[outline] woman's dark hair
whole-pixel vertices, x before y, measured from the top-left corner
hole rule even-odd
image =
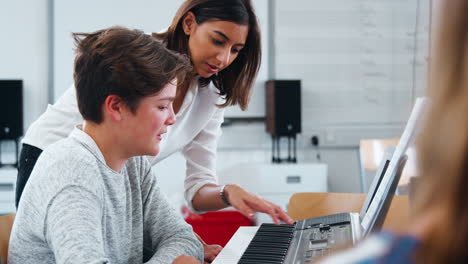
[[[195,20],[199,24],[209,21],[227,21],[242,25],[248,25],[249,29],[248,34],[244,48],[240,52],[237,58],[226,68],[217,74],[207,78],[200,78],[199,83],[203,86],[207,86],[211,80],[219,90],[220,95],[224,96],[226,100],[220,107],[238,104],[242,110],[246,110],[250,97],[252,88],[261,63],[261,46],[260,31],[257,19],[252,4],[250,0],[186,0],[178,10],[170,26],[166,32],[162,33],[153,33],[153,36],[165,42],[168,48],[181,53],[188,54],[188,36],[184,33],[182,24],[184,18],[188,12],[192,12],[195,16]]]
[[[188,58],[166,48],[164,44],[138,30],[132,30],[121,27],[112,27],[91,33],[74,33],[73,35],[76,45],[76,54],[74,66],[74,78],[79,110],[85,120],[101,123],[102,119],[102,106],[107,96],[114,94],[119,96],[134,114],[142,98],[156,94],[173,79],[183,80],[187,72],[190,72],[192,68]]]

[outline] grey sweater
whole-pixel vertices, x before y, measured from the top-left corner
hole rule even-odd
[[[146,157],[136,157],[129,159],[120,173],[113,170],[107,166],[103,156],[93,139],[76,127],[69,137],[46,148],[38,160],[23,193],[11,234],[8,264],[51,263],[144,263],[171,263],[178,255],[191,255],[203,261],[203,248],[195,237],[190,226],[174,211],[156,185],[156,178]]]

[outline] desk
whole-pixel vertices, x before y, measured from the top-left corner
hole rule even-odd
[[[295,220],[299,220],[326,215],[345,212],[355,212],[359,213],[367,194],[343,193],[295,193],[290,199],[288,210],[288,215]],[[397,232],[404,231],[409,221],[409,202],[407,196],[399,196],[394,196],[388,213],[382,229],[395,231]]]

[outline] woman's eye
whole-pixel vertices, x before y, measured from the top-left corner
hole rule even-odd
[[[159,106],[158,109],[160,110],[164,110],[168,108],[165,106]]]
[[[231,52],[235,54],[239,53],[241,51],[238,49],[232,49]]]
[[[221,46],[225,43],[224,42],[214,38],[213,37],[212,42],[216,45]]]

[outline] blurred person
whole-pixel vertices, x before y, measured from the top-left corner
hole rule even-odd
[[[468,120],[466,116],[468,109],[468,0],[445,0],[443,4],[441,19],[437,32],[435,47],[430,64],[430,84],[427,93],[432,102],[420,137],[417,141],[420,174],[415,191],[413,215],[405,233],[399,234],[388,232],[372,235],[354,247],[322,260],[318,263],[367,263],[415,263],[419,264],[454,263],[468,263],[468,251],[466,247],[468,243],[468,193],[466,189],[468,185]]]

